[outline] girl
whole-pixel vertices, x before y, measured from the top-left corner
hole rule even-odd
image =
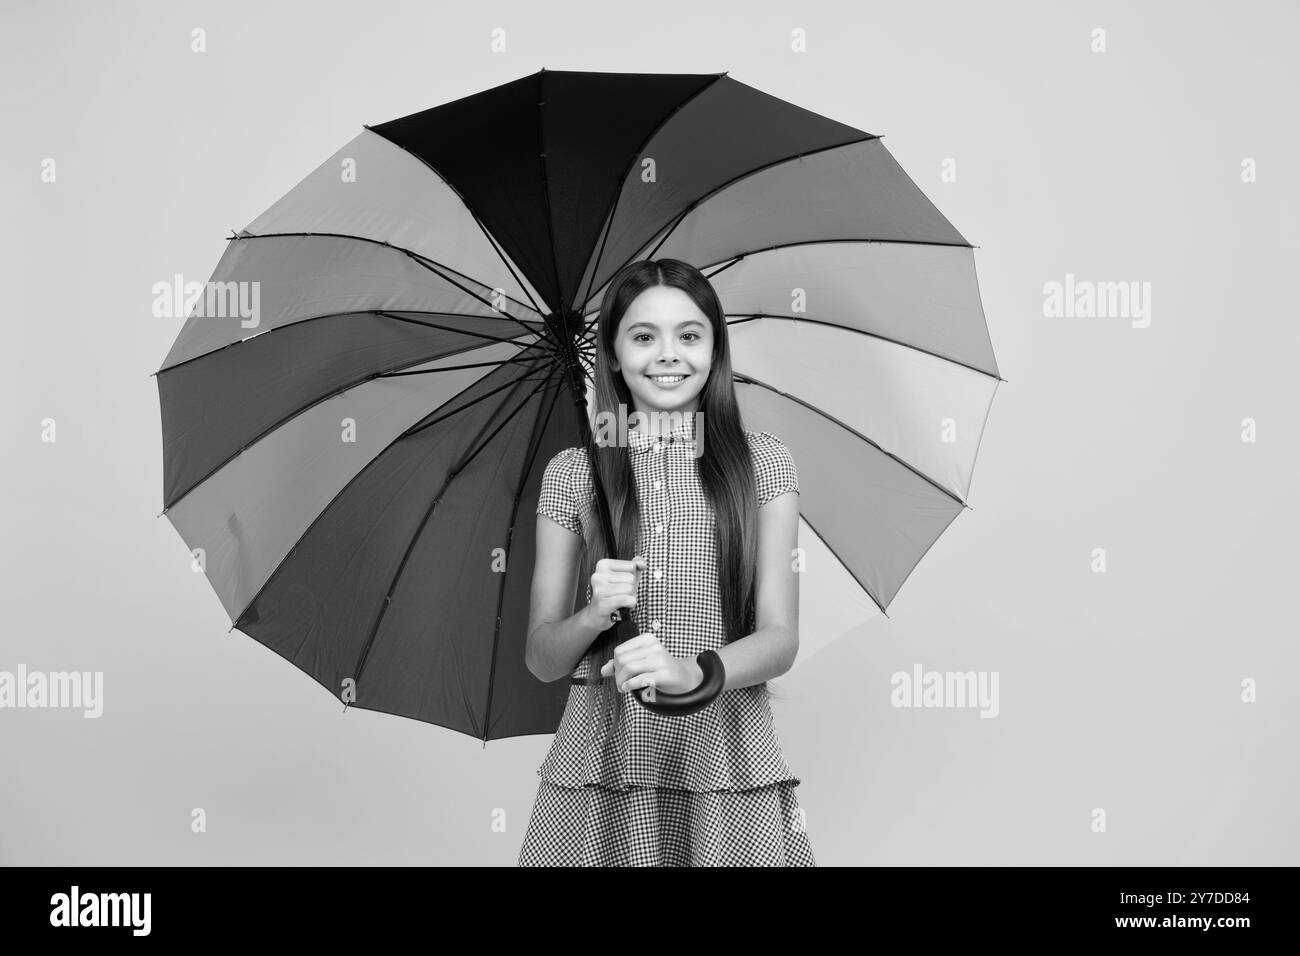
[[[539,774],[541,781],[519,858],[519,865],[816,865],[794,790],[801,782],[789,769],[773,727],[765,682],[789,670],[797,653],[798,579],[789,559],[797,543],[798,479],[789,450],[774,434],[744,430],[735,395],[726,325],[717,292],[696,268],[677,259],[631,262],[610,281],[599,316],[595,363],[597,462],[620,552],[608,556],[592,504],[591,461],[580,446],[559,451],[545,468],[537,511],[537,555],[526,653],[528,669],[541,680],[570,679],[567,707]],[[672,695],[695,689],[704,677],[695,657],[712,649],[725,667],[723,689],[705,708],[687,716],[655,714],[630,697],[648,686]],[[640,634],[616,646],[602,635],[616,610],[634,614]],[[626,448],[604,443],[601,422],[617,418],[619,407],[628,421]],[[586,607],[569,616],[583,556],[581,575],[589,579]]]

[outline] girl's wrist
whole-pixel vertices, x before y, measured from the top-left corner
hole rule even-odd
[[[610,627],[612,623],[608,618],[602,621],[596,617],[593,605],[589,604],[584,607],[580,613],[583,625],[588,632],[590,640],[593,640]]]

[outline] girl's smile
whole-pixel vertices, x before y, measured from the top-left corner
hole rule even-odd
[[[674,388],[692,376],[681,374],[675,375],[649,376],[651,380],[663,388],[669,389]]]

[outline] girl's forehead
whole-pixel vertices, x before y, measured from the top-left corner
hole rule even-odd
[[[690,297],[683,291],[674,287],[652,286],[639,294],[627,308],[620,323],[621,328],[636,323],[645,323],[665,328],[672,328],[684,322],[693,321],[708,326],[707,318]]]

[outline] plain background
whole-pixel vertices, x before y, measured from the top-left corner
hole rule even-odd
[[[719,73],[875,134],[973,245],[989,327],[1003,376],[978,456],[970,503],[879,617],[784,677],[774,710],[819,864],[1299,864],[1295,597],[1297,435],[1295,266],[1297,259],[1296,6],[1288,3],[653,3],[6,3],[0,14],[0,89],[6,133],[0,157],[4,318],[0,669],[103,671],[105,715],[94,721],[68,710],[0,710],[0,862],[11,864],[515,864],[549,736],[482,743],[408,718],[349,711],[283,659],[235,631],[161,510],[161,439],[155,372],[183,320],[152,317],[153,282],[209,277],[231,230],[243,227],[360,130],[542,69]],[[998,672],[1001,714],[892,708],[889,677],[918,663],[928,670]],[[1076,279],[1151,283],[1152,321],[1045,317],[1044,284]],[[207,53],[190,52],[192,28],[207,30]],[[57,160],[57,183],[40,182],[44,158]],[[57,420],[57,443],[40,441],[44,418]],[[1258,182],[1241,182],[1242,159],[1257,162]],[[807,53],[791,52],[793,30],[807,31]],[[191,833],[191,811],[202,807],[208,831]],[[1091,52],[1095,28],[1105,29],[1107,52]],[[1242,681],[1256,681],[1258,701],[1242,701]],[[490,52],[496,28],[505,31],[507,52]],[[956,162],[956,182],[940,180],[943,160]],[[1242,441],[1244,420],[1256,422],[1258,441]]]

